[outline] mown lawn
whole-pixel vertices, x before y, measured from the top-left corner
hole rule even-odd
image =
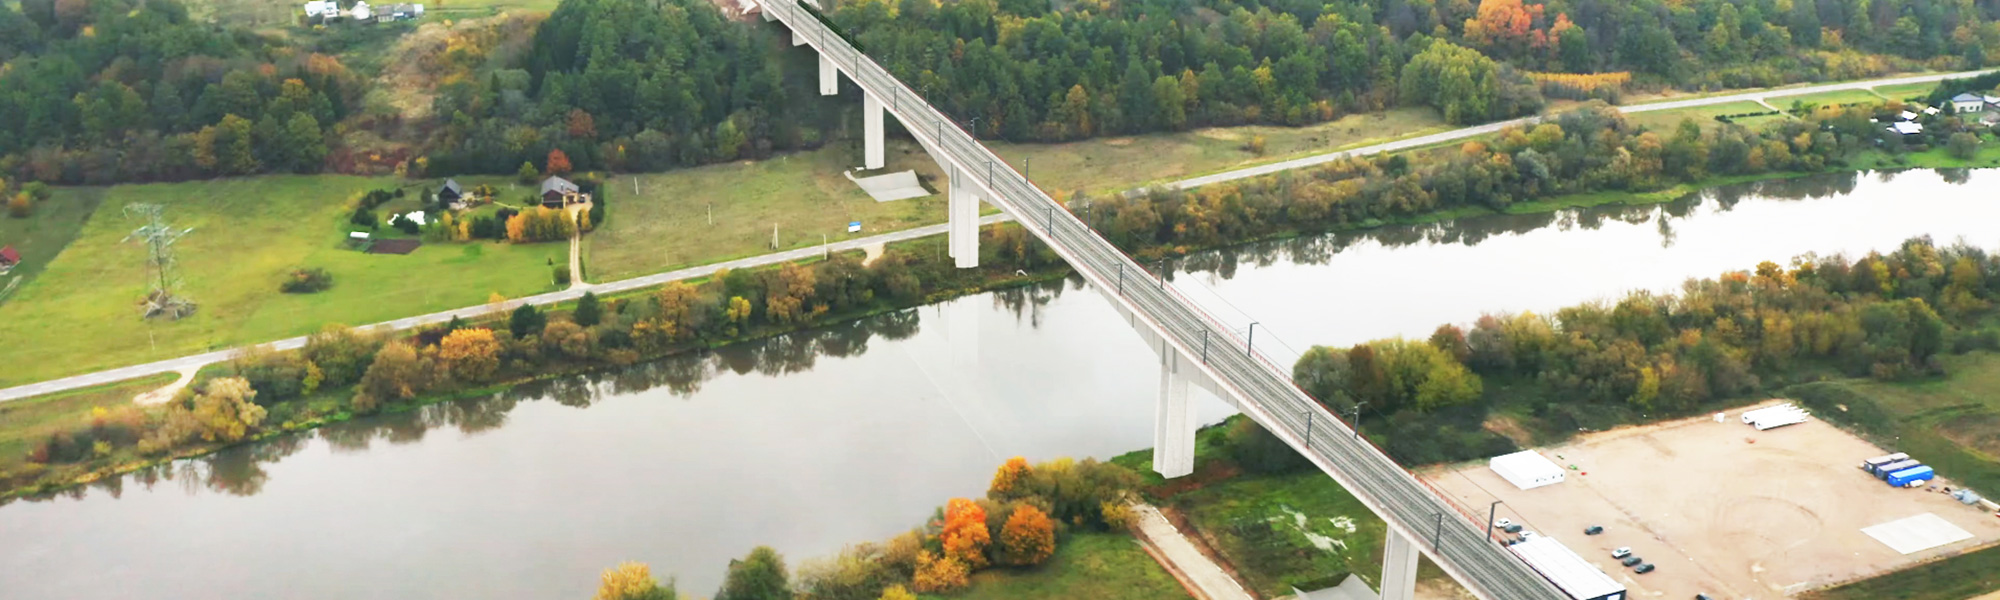
[[[1084,533],[1074,535],[1059,545],[1053,557],[1046,564],[1030,569],[994,568],[974,574],[968,589],[952,595],[920,595],[925,599],[986,600],[1008,600],[1032,598],[1087,598],[1095,600],[1147,600],[1190,597],[1179,583],[1142,549],[1132,535],[1123,533]]]
[[[365,324],[486,302],[492,292],[514,298],[553,289],[550,263],[564,260],[567,245],[431,244],[404,256],[363,254],[344,247],[344,226],[353,200],[365,190],[393,184],[389,179],[330,176],[275,176],[182,183],[116,186],[103,190],[102,202],[68,248],[0,309],[0,365],[0,385],[13,385],[309,333],[326,323]],[[123,208],[134,201],[164,204],[169,224],[195,229],[176,245],[183,293],[200,305],[197,314],[177,322],[143,321],[137,308],[149,280],[144,247],[124,239],[140,222],[126,217]],[[296,267],[324,267],[336,277],[334,288],[317,294],[291,295],[277,291],[283,276]]]
[[[9,295],[5,290],[12,284],[17,293],[71,243],[104,198],[104,188],[55,188],[50,199],[37,205],[28,218],[0,217],[0,246],[12,245],[24,259],[5,276],[0,276],[0,304],[4,304]]]
[[[1793,103],[1798,102],[1822,106],[1851,104],[1856,103],[1878,104],[1886,101],[1883,97],[1869,91],[1856,89],[1857,90],[1841,90],[1804,95],[1773,97],[1766,100],[1775,106],[1789,110]]]
[[[1453,129],[1428,108],[1402,108],[1380,113],[1348,115],[1334,121],[1301,127],[1245,126],[1137,136],[1102,138],[1059,144],[1013,144],[995,141],[987,145],[1018,169],[1026,161],[1031,179],[1053,194],[1066,194],[1079,190],[1096,193],[1121,191],[1146,184],[1161,183],[1238,168]],[[1265,152],[1260,156],[1245,147],[1256,136],[1265,137]]]
[[[69,430],[86,423],[94,407],[113,407],[129,404],[134,396],[173,382],[180,375],[173,373],[164,373],[125,381],[0,403],[0,471],[5,471],[24,462],[31,444],[58,430]]]
[[[605,224],[585,238],[590,280],[601,282],[773,252],[774,225],[781,250],[814,246],[822,243],[895,231],[945,221],[946,199],[942,194],[884,203],[874,201],[843,173],[863,164],[859,144],[837,142],[814,151],[784,155],[761,161],[743,161],[659,173],[615,176],[605,183],[612,191]],[[892,140],[887,149],[886,173],[913,169],[930,182],[933,192],[945,191],[939,167],[913,142]],[[862,232],[849,234],[846,227],[850,221],[861,221]]]
[[[1626,115],[1629,121],[1656,131],[1670,132],[1677,128],[1683,119],[1692,118],[1705,129],[1721,126],[1714,118],[1718,115],[1766,112],[1772,110],[1750,100],[1723,104],[1633,113]]]
[[[1935,83],[1911,83],[1905,84],[1874,87],[1874,91],[1885,97],[1893,99],[1906,99],[1912,97],[1922,97],[1927,96],[1939,85]]]

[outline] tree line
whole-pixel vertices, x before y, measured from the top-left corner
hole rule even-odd
[[[1468,327],[1442,324],[1427,340],[1377,340],[1347,348],[1313,347],[1294,366],[1294,380],[1313,397],[1342,414],[1360,405],[1382,424],[1363,428],[1395,457],[1411,465],[1466,459],[1510,450],[1512,442],[1477,428],[1486,412],[1504,406],[1522,408],[1536,433],[1560,438],[1564,433],[1700,412],[1722,402],[1834,374],[1899,381],[1944,374],[1944,353],[2000,349],[2000,329],[1987,322],[2000,295],[2000,257],[1967,245],[1940,246],[1919,237],[1886,254],[1872,253],[1859,257],[1803,255],[1784,266],[1766,260],[1752,269],[1685,283],[1677,294],[1632,293],[1615,302],[1574,305],[1544,316],[1531,313],[1484,315]],[[1427,416],[1441,413],[1447,417],[1431,423]]]
[[[1712,175],[1743,175],[1838,168],[1867,151],[1907,152],[1945,144],[1951,137],[1966,133],[1976,145],[1979,134],[1993,135],[1993,130],[1950,115],[1929,118],[1925,133],[1907,136],[1885,131],[1880,122],[1892,121],[1901,104],[1881,106],[1829,107],[1758,130],[1727,124],[1707,130],[1689,118],[1670,131],[1653,131],[1632,124],[1618,111],[1601,105],[1568,111],[1533,126],[1509,127],[1489,140],[1470,141],[1454,147],[1387,156],[1353,157],[1317,167],[1186,190],[1156,190],[1139,197],[1075,195],[1068,207],[1126,251],[1151,259],[1184,251],[1289,232],[1372,226],[1442,210],[1469,208],[1503,210],[1518,202],[1557,195],[1604,191],[1646,192],[1699,181]]]

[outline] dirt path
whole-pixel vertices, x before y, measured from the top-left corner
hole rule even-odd
[[[1138,534],[1157,549],[1164,566],[1190,587],[1198,596],[1207,600],[1254,600],[1240,584],[1204,555],[1163,515],[1154,507],[1144,504],[1134,504],[1133,509],[1139,515]]]
[[[570,282],[568,289],[574,290],[590,287],[584,280],[580,259],[582,227],[575,227],[570,242],[569,262]],[[579,204],[571,206],[567,209],[573,224],[579,224],[580,213],[588,209],[589,204]]]
[[[175,381],[163,387],[136,396],[132,399],[136,404],[148,406],[161,404],[173,399],[180,391],[190,384],[202,365],[187,365],[178,370],[180,377]]]

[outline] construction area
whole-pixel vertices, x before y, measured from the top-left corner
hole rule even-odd
[[[1896,455],[1801,412],[1795,419],[1782,407],[1742,417],[1743,413],[1769,404],[1704,417],[1585,435],[1565,445],[1475,463],[1428,470],[1419,475],[1468,513],[1484,516],[1497,499],[1495,541],[1554,538],[1630,591],[1627,597],[1694,598],[1696,594],[1732,599],[1773,598],[1892,571],[1931,558],[1964,552],[2000,541],[2000,521],[1989,502],[1957,499],[1943,490],[1956,487],[1946,472],[1892,484],[1864,467],[1864,462]],[[1628,548],[1632,565],[1612,554]],[[1777,413],[1786,422],[1775,427],[1768,416]],[[1895,466],[1905,479],[1916,472]]]

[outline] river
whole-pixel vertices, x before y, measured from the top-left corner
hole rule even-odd
[[[446,598],[589,598],[599,571],[622,560],[642,560],[679,579],[683,592],[712,596],[728,561],[761,544],[773,546],[797,564],[852,542],[882,539],[919,524],[948,497],[979,495],[1004,458],[1106,457],[1150,445],[1158,362],[1101,297],[1075,280],[985,294],[705,353],[518,388],[503,394],[336,425],[0,507],[0,599],[218,598],[383,599]],[[1441,322],[1467,323],[1483,312],[1550,309],[1642,288],[1669,292],[1686,279],[1799,255],[1886,250],[1918,234],[1992,247],[2000,236],[2000,171],[1950,170],[1818,177],[1723,188],[1660,206],[1584,208],[1543,215],[1501,216],[1266,243],[1183,258],[1168,281],[1247,333],[1254,319],[1257,349],[1285,362],[1309,344],[1349,344],[1385,336],[1425,336]],[[1205,422],[1226,417],[1229,407],[1206,397],[1199,408]]]

